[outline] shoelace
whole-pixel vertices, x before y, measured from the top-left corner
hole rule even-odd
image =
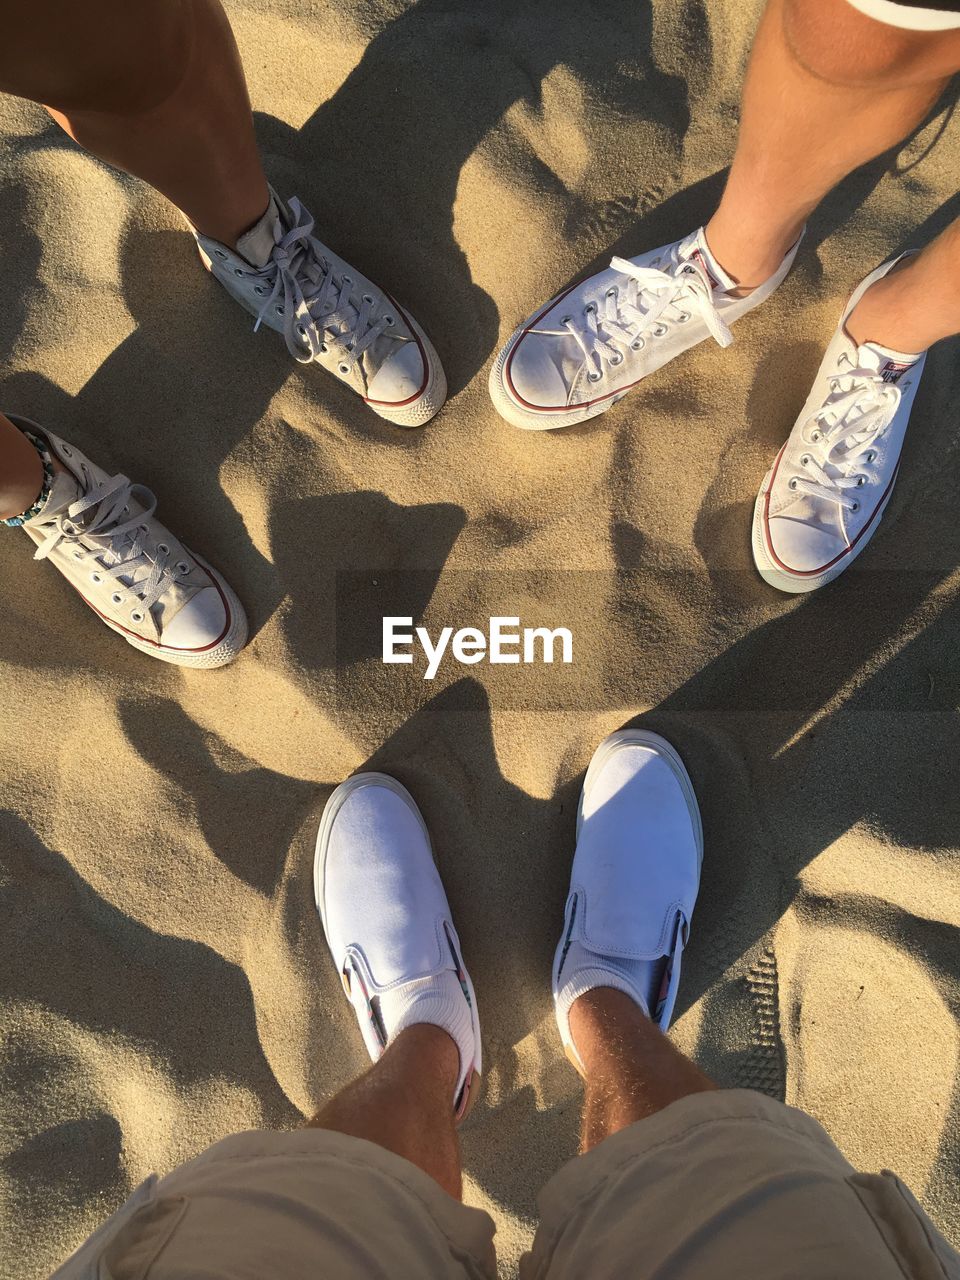
[[[826,500],[854,513],[859,510],[860,502],[849,492],[866,484],[870,477],[860,469],[861,459],[869,465],[875,458],[873,446],[894,417],[902,395],[899,385],[884,383],[876,371],[854,368],[847,374],[830,380],[832,397],[804,423],[803,436],[809,447],[799,461],[809,474],[792,476],[789,488],[815,498]]]
[[[636,352],[644,346],[649,332],[655,337],[665,336],[671,323],[686,323],[694,313],[702,318],[712,336],[723,347],[731,345],[732,336],[717,309],[709,279],[698,263],[673,256],[664,268],[638,266],[626,259],[613,257],[611,267],[625,277],[625,281],[608,289],[601,303],[590,303],[583,309],[583,323],[577,323],[573,317],[565,317],[561,322],[563,329],[573,337],[583,353],[590,381],[599,382],[604,374],[604,361],[614,368],[624,363],[625,353],[612,343],[618,342]]]
[[[183,573],[191,568],[185,560],[170,568],[171,549],[159,543],[154,554],[147,550],[145,520],[155,511],[156,498],[150,490],[118,475],[92,487],[73,502],[45,512],[35,523],[47,530],[47,536],[35,552],[35,560],[47,558],[62,543],[68,543],[76,560],[95,565],[96,580],[115,578],[124,592],[139,599],[142,618],[151,617],[150,609],[176,580],[175,569]],[[130,498],[135,499],[145,509],[130,516]]]
[[[349,298],[353,280],[345,274],[337,283],[330,264],[322,257],[320,244],[312,235],[314,220],[295,197],[288,202],[292,219],[286,231],[278,221],[276,243],[270,259],[262,269],[252,268],[244,274],[263,280],[270,290],[258,313],[254,327],[256,332],[270,307],[275,306],[282,317],[285,340],[289,351],[299,362],[308,363],[332,347],[337,354],[339,373],[348,376],[366,349],[397,322],[387,313],[372,321],[371,315],[377,300],[370,294],[363,294],[359,311]]]

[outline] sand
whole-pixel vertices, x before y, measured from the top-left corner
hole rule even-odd
[[[365,764],[394,772],[417,796],[430,826],[485,1020],[486,1092],[463,1134],[468,1200],[495,1213],[504,1276],[531,1238],[537,1188],[575,1150],[580,1089],[554,1034],[548,974],[566,890],[579,782],[599,739],[640,716],[682,750],[700,797],[707,839],[703,883],[673,1036],[724,1085],[752,1085],[809,1110],[859,1166],[900,1172],[948,1236],[959,1244],[960,858],[957,452],[957,344],[933,353],[916,406],[898,491],[860,568],[809,600],[779,596],[754,575],[747,533],[756,488],[792,422],[851,286],[895,248],[926,241],[957,212],[960,127],[938,116],[902,148],[856,173],[817,211],[791,277],[771,302],[739,324],[731,351],[704,344],[594,424],[553,434],[520,433],[495,416],[484,378],[497,345],[526,313],[591,263],[674,240],[710,215],[733,149],[739,82],[760,5],[669,0],[587,7],[569,0],[518,3],[238,0],[228,5],[246,64],[268,174],[315,211],[323,237],[403,299],[435,338],[451,380],[450,404],[428,429],[409,433],[380,422],[318,369],[293,367],[277,335],[258,333],[202,270],[177,213],[152,191],[83,155],[31,105],[0,99],[0,218],[5,304],[0,315],[0,404],[43,421],[101,462],[155,488],[165,520],[226,573],[249,609],[254,641],[231,669],[184,672],[141,657],[101,626],[15,531],[0,536],[2,1006],[0,1027],[0,1276],[44,1277],[152,1169],[161,1173],[238,1128],[295,1125],[365,1064],[361,1041],[325,951],[311,893],[312,838],[331,787]],[[433,683],[380,664],[374,624],[384,602],[406,603],[428,627],[468,625],[496,613],[573,626],[574,667],[443,667]]]

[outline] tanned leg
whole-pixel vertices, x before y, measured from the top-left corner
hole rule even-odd
[[[72,138],[103,160],[147,182],[168,197],[202,233],[232,245],[263,213],[270,198],[254,138],[251,110],[241,63],[229,23],[218,0],[89,0],[81,5],[69,0],[51,0],[40,9],[16,0],[5,11],[3,39],[0,43],[0,90],[42,103]]]

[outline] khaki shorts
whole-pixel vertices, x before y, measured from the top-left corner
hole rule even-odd
[[[857,1175],[815,1120],[748,1090],[694,1094],[616,1135],[560,1170],[540,1197],[541,1224],[531,1253],[521,1263],[522,1280],[742,1280],[746,1276],[774,1280],[952,1280],[960,1276],[960,1259],[937,1232],[914,1199],[893,1175]],[[56,1275],[55,1280],[299,1280],[311,1276],[340,1280],[491,1280],[496,1274],[493,1221],[485,1212],[458,1204],[410,1163],[362,1140],[315,1129],[288,1133],[252,1132],[229,1138],[161,1180],[150,1178]]]

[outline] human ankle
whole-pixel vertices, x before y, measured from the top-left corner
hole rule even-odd
[[[587,1072],[602,1062],[622,1055],[633,1039],[641,1040],[656,1033],[652,1023],[642,1008],[623,991],[615,988],[597,986],[578,997],[571,1006],[568,1014],[571,1037]]]
[[[949,317],[941,317],[924,290],[915,288],[908,261],[874,283],[861,298],[845,322],[845,330],[859,347],[868,341],[903,354],[920,354],[936,341],[955,332],[956,321]]]
[[[744,296],[768,280],[780,267],[786,255],[795,243],[802,229],[802,223],[777,229],[767,226],[751,229],[745,225],[741,226],[732,225],[729,219],[719,211],[706,225],[704,233],[709,249],[720,265],[737,283],[737,287],[729,291],[736,296]]]

